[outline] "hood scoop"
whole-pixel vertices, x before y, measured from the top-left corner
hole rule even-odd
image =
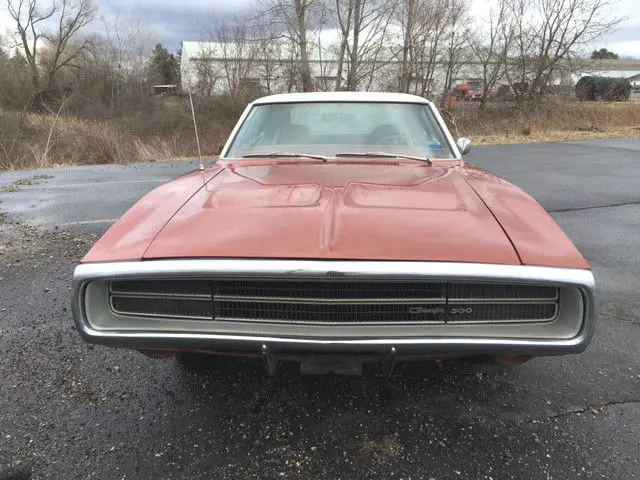
[[[481,262],[505,264],[520,264],[510,242],[486,206],[453,168],[426,167],[419,164],[395,165],[315,164],[311,163],[228,167],[188,201],[165,226],[149,247],[144,258],[199,257],[282,258]]]

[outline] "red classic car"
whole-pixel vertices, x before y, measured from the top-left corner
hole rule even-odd
[[[338,92],[277,95],[260,99],[248,105],[215,163],[170,181],[143,197],[95,244],[75,270],[73,312],[79,334],[89,342],[136,349],[153,356],[178,355],[187,360],[197,353],[262,356],[271,373],[279,360],[300,360],[304,372],[359,373],[363,362],[379,362],[389,374],[396,360],[449,356],[483,355],[518,361],[532,356],[577,353],[585,350],[594,329],[594,280],[586,261],[544,209],[518,187],[461,160],[471,145],[465,138],[455,142],[434,105],[423,98],[403,94]]]

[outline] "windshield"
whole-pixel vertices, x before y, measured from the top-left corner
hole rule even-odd
[[[333,157],[348,154],[386,154],[433,159],[450,159],[454,157],[441,127],[428,105],[404,103],[324,102],[304,102],[257,105],[252,108],[233,141],[225,157],[238,158],[246,156],[273,155],[279,152]]]

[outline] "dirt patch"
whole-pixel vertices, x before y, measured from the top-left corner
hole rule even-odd
[[[36,175],[31,177],[18,179],[11,184],[3,186],[0,190],[1,191],[6,193],[22,191],[21,186],[31,186],[40,184],[40,181],[54,178],[54,175],[44,174]]]
[[[80,260],[95,241],[97,236],[80,236],[74,233],[56,228],[49,230],[33,227],[13,219],[4,213],[0,213],[0,257],[2,261],[0,268],[0,276],[5,278],[15,273],[14,267],[33,269],[41,268],[44,264],[55,265],[63,258]]]

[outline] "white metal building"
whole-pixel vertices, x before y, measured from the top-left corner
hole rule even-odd
[[[191,42],[183,41],[182,46],[181,78],[184,90],[190,86],[195,90],[204,80],[212,90],[208,93],[226,93],[239,84],[259,86],[267,93],[279,93],[297,90],[296,86],[291,84],[291,79],[299,76],[295,74],[297,67],[297,53],[288,42],[255,42],[233,43],[211,42]],[[360,90],[375,91],[394,91],[398,88],[400,71],[400,49],[393,46],[393,41],[376,51],[375,58],[362,62],[358,71],[364,75],[359,84]],[[323,31],[320,36],[311,39],[309,51],[309,64],[315,88],[319,90],[334,90],[337,80],[339,41],[338,31]],[[416,77],[414,82],[416,91],[411,93],[440,94],[442,89],[445,72],[444,65],[436,65],[429,79]],[[462,67],[455,77],[461,79],[478,77],[480,73],[479,66],[471,63]],[[342,86],[345,87],[347,70],[349,66],[348,59],[343,66]],[[430,86],[423,92],[419,92],[418,84]]]
[[[236,88],[246,86],[259,89],[265,93],[280,93],[298,90],[298,86],[294,83],[299,77],[296,72],[298,55],[289,42],[266,41],[228,42],[196,42],[182,41],[181,76],[183,89],[189,88],[202,90],[202,85],[206,84],[207,94],[218,94],[231,92]],[[640,87],[640,60],[574,60],[558,71],[551,83],[556,85],[573,86],[584,75],[627,78],[636,86]],[[309,62],[315,89],[320,90],[334,90],[336,85],[339,38],[337,31],[325,30],[310,40]],[[397,41],[390,38],[388,43],[377,51],[375,59],[365,62],[361,69],[365,74],[359,86],[361,90],[376,91],[396,91],[399,83],[400,65],[400,52]],[[429,96],[441,94],[445,75],[445,66],[437,63],[429,80],[419,77],[414,78],[415,93]],[[456,81],[480,77],[480,65],[470,62],[463,65],[456,74]],[[429,83],[428,91],[421,92],[419,84]],[[348,63],[343,68],[343,88]]]

